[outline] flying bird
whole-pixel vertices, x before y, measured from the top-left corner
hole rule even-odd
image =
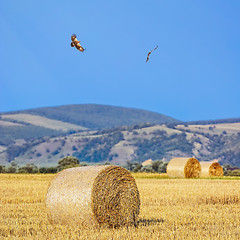
[[[158,48],[158,44],[155,48],[148,53],[146,63],[149,59],[149,56],[152,52]]]
[[[80,41],[78,41],[76,36],[74,33],[71,37],[72,42],[71,43],[71,47],[77,47],[75,48],[82,52],[85,50],[80,44]]]

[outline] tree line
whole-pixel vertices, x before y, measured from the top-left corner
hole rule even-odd
[[[40,173],[44,174],[51,173],[56,173],[68,168],[84,166],[88,166],[89,165],[85,162],[80,163],[79,159],[75,157],[71,156],[66,156],[58,161],[58,165],[54,167],[40,167],[38,168],[35,164],[31,163],[27,164],[23,167],[19,167],[14,161],[12,161],[10,166],[7,167],[0,165],[0,173],[18,173],[31,174]],[[161,160],[156,160],[149,163],[151,164],[145,165],[143,166],[141,162],[135,161],[127,161],[122,167],[132,172],[137,172],[160,173],[166,173],[167,165],[169,163]],[[225,164],[227,165],[223,165],[224,175],[227,176],[240,176],[240,169],[236,167],[231,166],[230,164]],[[108,162],[105,162],[104,165],[112,165]]]

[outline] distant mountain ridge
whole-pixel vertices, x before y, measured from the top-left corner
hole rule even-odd
[[[0,114],[0,133],[1,137],[0,141],[0,145],[7,145],[17,139],[22,139],[27,140],[47,136],[59,136],[68,133],[72,133],[78,131],[107,129],[122,126],[126,126],[144,123],[148,122],[152,124],[175,123],[180,121],[162,114],[139,109],[103,105],[93,104],[77,104],[75,105],[67,105],[52,107],[46,107],[17,111],[5,112]]]
[[[203,125],[214,124],[229,123],[238,123],[240,122],[240,118],[229,118],[225,119],[221,119],[209,120],[204,120],[190,121],[186,121],[185,124],[194,125]]]
[[[201,160],[218,160],[222,164],[231,164],[236,166],[240,166],[240,119],[231,119],[185,122],[180,121],[165,115],[144,110],[103,105],[89,104],[84,104],[80,105],[69,105],[54,107],[49,107],[1,113],[0,116],[0,165],[6,165],[13,161],[21,165],[29,163],[33,163],[39,166],[55,166],[60,158],[70,155],[77,157],[81,161],[85,161],[91,163],[103,163],[108,161],[114,164],[123,164],[127,161],[138,161],[142,162],[148,159],[156,160],[161,159],[169,160],[173,157],[189,157],[194,156]]]
[[[140,109],[114,106],[107,105],[91,104],[77,104],[75,105],[66,105],[54,107],[50,107],[27,110],[23,111],[23,112],[40,115],[53,119],[59,120],[79,125],[91,129],[99,129],[110,128],[119,126],[136,124],[148,122],[158,124],[174,122],[179,122],[179,121],[171,117],[162,114]]]
[[[78,125],[85,127],[92,130],[116,127],[125,125],[129,125],[143,123],[147,122],[152,123],[160,124],[164,123],[179,122],[179,121],[171,117],[162,114],[140,109],[122,107],[105,105],[91,104],[77,104],[73,105],[65,105],[53,107],[46,107],[17,111],[6,112],[1,114],[0,115],[11,114],[30,114],[42,116],[47,118],[61,121]]]

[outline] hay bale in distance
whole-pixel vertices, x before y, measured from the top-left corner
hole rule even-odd
[[[60,224],[68,224],[81,226],[103,226],[116,227],[126,225],[136,224],[137,222],[140,208],[140,203],[139,194],[135,180],[127,170],[121,167],[115,166],[86,166],[67,169],[58,173],[51,182],[46,197],[46,205],[50,222]]]
[[[223,176],[223,169],[219,163],[217,162],[212,162],[202,161],[200,162],[201,168],[201,177],[208,177],[219,176]]]
[[[169,177],[173,177],[190,178],[196,178],[200,177],[201,167],[199,161],[195,158],[186,158],[180,157],[182,158],[173,158],[168,164],[167,169],[167,173]]]
[[[149,160],[145,160],[142,164],[142,166],[144,166],[151,165],[153,161],[152,159],[147,159]]]

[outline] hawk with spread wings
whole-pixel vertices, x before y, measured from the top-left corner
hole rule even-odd
[[[75,48],[82,52],[85,50],[80,44],[80,41],[78,41],[76,36],[74,33],[71,37],[72,42],[71,43],[71,47],[77,47]]]
[[[149,56],[152,52],[158,48],[158,44],[155,48],[148,53],[146,63],[149,59]]]

